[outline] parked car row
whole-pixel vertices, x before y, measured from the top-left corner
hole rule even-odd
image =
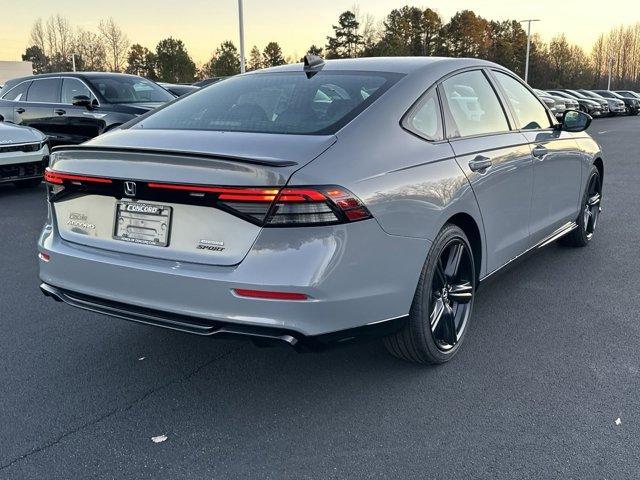
[[[622,115],[638,115],[640,111],[640,95],[632,91],[589,90],[585,89],[553,89],[549,90],[535,90],[535,92],[557,118],[561,118],[565,110],[577,109],[594,117],[598,117]]]

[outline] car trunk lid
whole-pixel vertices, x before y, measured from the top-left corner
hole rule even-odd
[[[335,142],[335,136],[315,136],[200,132],[125,130],[100,137],[84,145],[58,148],[52,156],[51,170],[68,175],[60,185],[52,184],[51,193],[58,229],[63,239],[88,246],[170,260],[219,265],[234,265],[240,263],[253,244],[261,229],[260,215],[266,215],[269,202],[255,203],[221,204],[217,200],[226,186],[232,193],[275,192],[286,184],[291,174],[318,156]]]

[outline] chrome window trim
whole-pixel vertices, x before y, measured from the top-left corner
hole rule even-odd
[[[84,84],[92,94],[99,107],[101,106],[101,104],[95,93],[88,83],[82,79],[78,77],[74,76],[53,76],[41,78],[37,78],[37,76],[32,77],[34,78],[27,79],[15,85],[2,96],[1,99],[8,102],[13,102],[18,103],[20,102],[36,104],[48,104],[65,105],[69,105],[73,106],[73,104],[63,103],[61,102],[62,98],[61,99],[62,90],[60,92],[60,96],[59,101],[55,102],[42,102],[38,101],[18,100],[13,100],[5,99],[4,97],[9,94],[12,90],[25,83],[30,82],[40,81],[52,79],[61,79],[61,89],[62,89],[62,82],[65,78],[69,78],[77,80]]]

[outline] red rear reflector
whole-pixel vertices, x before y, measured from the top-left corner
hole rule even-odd
[[[51,184],[62,185],[66,181],[75,181],[83,183],[91,183],[112,184],[112,179],[104,178],[87,176],[57,172],[47,168],[45,171],[44,178],[46,182]]]
[[[38,255],[39,259],[45,262],[49,262],[50,261],[50,257],[49,254],[43,253],[44,252],[39,252]]]
[[[239,289],[232,290],[239,296],[251,298],[271,299],[284,300],[295,300],[299,301],[308,299],[307,295],[299,293],[285,292],[263,291],[259,290]]]

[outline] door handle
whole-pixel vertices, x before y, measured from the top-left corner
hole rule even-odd
[[[16,113],[21,114],[25,112],[25,109],[23,108],[16,108]]]
[[[549,150],[545,147],[541,145],[536,145],[533,149],[532,153],[534,157],[541,159],[543,159],[549,152]]]
[[[55,109],[54,112],[55,113],[58,115],[62,115],[66,114],[66,111],[63,109]]]
[[[472,171],[481,173],[485,173],[488,168],[492,166],[492,160],[489,158],[481,155],[477,155],[473,160],[469,161],[469,167]]]

